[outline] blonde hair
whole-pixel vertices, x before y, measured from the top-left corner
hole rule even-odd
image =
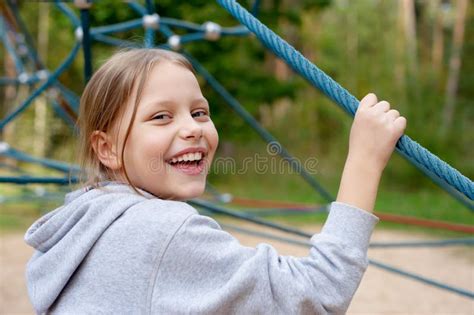
[[[80,180],[81,184],[97,186],[99,182],[106,180],[115,180],[115,174],[102,164],[94,151],[91,141],[91,136],[94,131],[110,131],[118,120],[122,118],[127,104],[132,101],[134,105],[132,117],[128,125],[120,154],[120,160],[126,180],[133,187],[127,175],[123,157],[126,143],[130,133],[144,86],[148,76],[153,66],[162,61],[172,62],[194,72],[191,64],[185,57],[177,53],[160,49],[143,49],[124,50],[115,54],[98,69],[87,84],[81,97],[78,124],[80,133],[79,140],[79,160],[82,172]],[[135,100],[129,100],[135,88],[136,92]]]

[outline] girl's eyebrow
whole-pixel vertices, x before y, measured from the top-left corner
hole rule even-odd
[[[155,100],[157,101],[152,101],[150,102],[146,105],[148,108],[158,106],[162,106],[166,107],[171,106],[176,106],[177,102],[170,100]],[[201,97],[192,101],[191,104],[193,106],[203,104],[209,106],[209,104],[206,98],[202,97]]]
[[[205,104],[207,106],[209,106],[209,104],[206,98],[202,97],[196,99],[190,104],[194,105]]]
[[[162,106],[166,107],[175,105],[176,103],[170,100],[157,100],[155,101],[151,101],[146,104],[146,107],[150,108],[155,107]]]

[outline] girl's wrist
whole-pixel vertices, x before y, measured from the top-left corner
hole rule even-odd
[[[372,166],[370,162],[366,162],[361,159],[352,157],[348,157],[343,172],[337,199],[337,201],[352,205],[372,213],[374,207],[379,184],[383,170],[376,166]]]
[[[380,177],[385,167],[385,163],[380,162],[372,156],[368,155],[364,156],[360,154],[349,152],[347,159],[346,158],[345,168],[349,168],[353,171],[360,174],[369,176],[374,177]]]

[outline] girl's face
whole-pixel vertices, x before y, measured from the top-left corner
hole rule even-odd
[[[181,200],[197,197],[204,192],[207,174],[218,144],[218,134],[210,117],[209,104],[202,94],[198,81],[192,72],[184,67],[168,61],[161,61],[152,69],[144,86],[142,95],[124,152],[124,161],[129,178],[132,184],[161,198]],[[124,114],[124,122],[130,121],[133,109],[133,105],[136,95],[132,95],[130,103]],[[119,129],[119,143],[123,143],[127,126],[125,122]]]

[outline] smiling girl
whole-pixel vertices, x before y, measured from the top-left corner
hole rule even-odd
[[[280,256],[270,245],[262,244],[254,248],[244,247],[212,219],[201,215],[184,201],[201,195],[205,190],[207,171],[214,156],[218,142],[218,135],[210,117],[209,105],[203,95],[189,62],[177,53],[156,49],[136,49],[117,53],[96,72],[84,90],[79,118],[81,163],[86,177],[86,187],[67,195],[63,206],[47,214],[32,225],[25,235],[26,242],[36,250],[27,267],[28,292],[37,313],[82,314],[110,313],[116,314],[341,314],[346,311],[367,266],[367,249],[371,233],[378,219],[370,213],[373,209],[381,174],[407,121],[385,101],[379,102],[374,94],[367,95],[361,102],[351,130],[349,151],[336,203],[332,203],[328,218],[320,233],[311,238],[312,247],[306,257],[300,258]]]

